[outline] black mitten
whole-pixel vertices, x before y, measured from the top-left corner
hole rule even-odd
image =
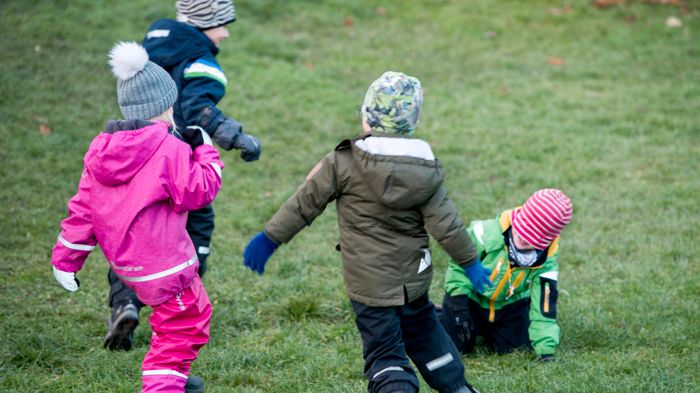
[[[200,146],[204,144],[212,145],[211,139],[207,133],[200,127],[196,126],[190,126],[181,132],[183,140],[190,145],[193,150]]]
[[[219,124],[213,135],[214,142],[225,150],[230,150],[234,148],[241,150],[241,158],[247,161],[254,161],[258,159],[260,155],[260,143],[257,138],[244,132],[240,124],[235,119],[227,118]]]

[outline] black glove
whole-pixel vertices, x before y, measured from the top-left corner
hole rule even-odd
[[[465,344],[469,342],[472,338],[473,323],[469,307],[469,298],[465,295],[460,295],[456,296],[449,297],[449,304],[453,317],[454,329],[458,342]]]
[[[471,340],[471,326],[472,322],[470,314],[468,313],[458,313],[454,319],[456,336],[460,342],[466,343]]]
[[[553,354],[543,354],[538,357],[538,360],[543,363],[546,363],[555,361],[555,355]]]
[[[260,155],[260,143],[257,138],[242,131],[241,125],[235,119],[227,118],[219,124],[212,137],[217,144],[225,150],[230,150],[234,148],[241,150],[241,158],[246,161],[254,161],[258,159]]]
[[[200,127],[196,126],[189,126],[184,130],[180,133],[182,137],[183,141],[189,144],[193,150],[200,146],[204,144],[212,145],[211,139],[207,133]]]

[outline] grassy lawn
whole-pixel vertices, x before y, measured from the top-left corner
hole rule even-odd
[[[700,2],[687,0],[685,8],[634,1],[600,10],[587,1],[502,0],[312,1],[236,0],[237,18],[218,58],[229,79],[229,91],[220,106],[262,140],[263,154],[259,163],[245,164],[235,152],[225,154],[224,186],[216,202],[217,225],[205,283],[214,306],[212,338],[191,371],[206,378],[209,392],[364,392],[360,338],[343,288],[334,207],[273,257],[263,278],[243,269],[241,255],[244,245],[296,188],[310,168],[339,141],[360,132],[357,110],[369,83],[386,70],[399,70],[419,77],[426,89],[423,117],[415,135],[429,141],[446,169],[448,188],[465,221],[490,217],[521,202],[537,188],[560,187],[574,200],[574,220],[564,234],[560,256],[560,319],[562,342],[556,363],[539,365],[528,352],[496,357],[483,351],[463,358],[469,380],[483,392],[696,392],[700,383],[700,48]],[[110,353],[100,347],[108,319],[106,264],[99,250],[93,253],[79,275],[83,287],[70,294],[54,282],[49,261],[67,199],[75,192],[85,150],[107,119],[119,117],[113,78],[107,64],[107,52],[116,40],[141,40],[148,25],[157,18],[174,16],[174,1],[4,0],[0,3],[0,218],[0,392],[134,392],[140,388],[140,363],[148,347],[150,328],[143,315],[133,352]],[[442,278],[449,257],[435,250],[436,274],[431,293],[434,302],[442,301]],[[680,18],[680,28],[665,25],[669,16]]]

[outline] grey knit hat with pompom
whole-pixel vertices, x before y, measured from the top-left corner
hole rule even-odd
[[[134,42],[120,42],[113,47],[109,54],[112,71],[117,78],[117,89],[118,103],[125,120],[137,119],[148,120],[161,114],[174,104],[177,98],[177,87],[170,75],[162,68],[149,60],[146,50],[140,45]]]

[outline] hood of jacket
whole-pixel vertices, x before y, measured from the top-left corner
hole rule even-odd
[[[92,173],[97,181],[108,186],[114,186],[128,182],[134,177],[159,147],[168,135],[168,126],[164,123],[159,122],[153,123],[142,120],[119,120],[108,122],[104,132],[97,136],[92,142],[84,160],[86,168]]]
[[[219,50],[213,42],[202,32],[196,28],[186,24],[170,19],[162,19],[153,23],[146,34],[143,44],[149,55],[149,59],[167,70],[171,67],[175,66],[188,59],[196,59],[208,54],[217,55]]]
[[[382,205],[396,209],[405,209],[424,203],[433,195],[444,181],[444,173],[439,162],[434,156],[429,144],[422,140],[399,135],[372,132],[362,135],[352,141],[352,149],[357,158],[355,170],[365,179],[370,191]]]

